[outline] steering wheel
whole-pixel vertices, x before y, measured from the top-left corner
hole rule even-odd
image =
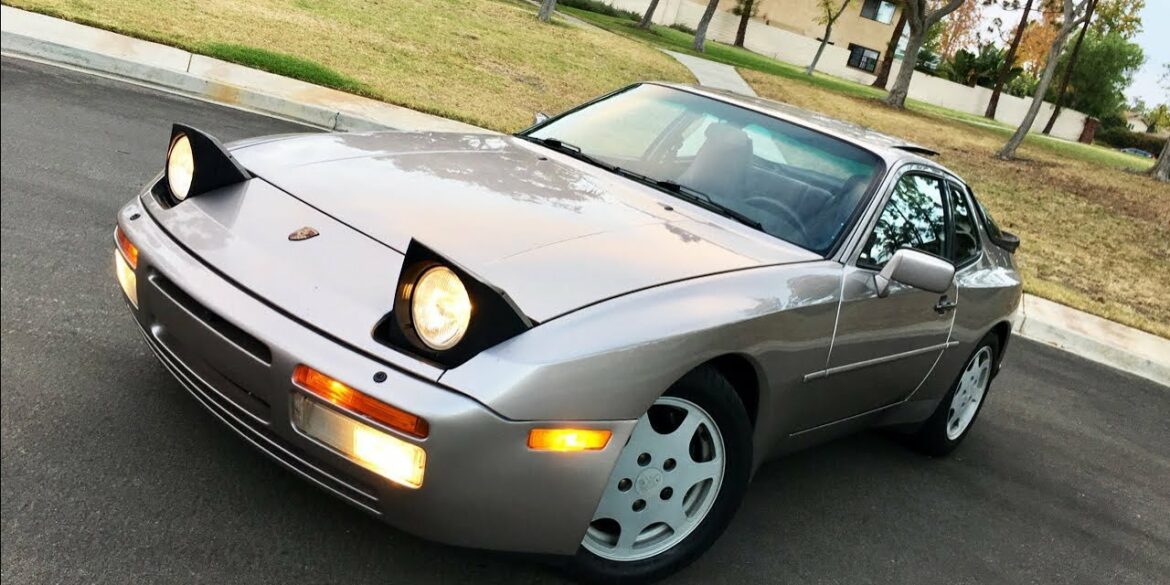
[[[754,196],[745,200],[745,203],[752,206],[780,217],[781,221],[787,224],[795,231],[798,232],[802,243],[807,243],[811,241],[806,230],[804,225],[799,216],[791,207],[784,203],[772,198],[760,196]]]

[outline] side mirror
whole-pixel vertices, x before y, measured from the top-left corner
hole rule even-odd
[[[879,299],[888,296],[891,282],[896,282],[935,293],[945,293],[950,287],[954,277],[955,267],[950,261],[916,250],[905,248],[896,251],[879,274],[874,277]]]
[[[533,125],[538,125],[543,123],[550,119],[549,115],[543,112],[535,112],[533,119]]]
[[[1012,233],[1000,231],[1000,233],[992,237],[993,242],[1006,250],[1010,253],[1014,253],[1020,246],[1020,241],[1019,237]]]

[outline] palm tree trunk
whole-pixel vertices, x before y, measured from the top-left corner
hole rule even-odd
[[[705,52],[705,41],[708,27],[718,4],[719,0],[710,0],[696,28],[693,45],[694,51]]]
[[[899,19],[887,45],[886,51],[882,58],[877,73],[877,77],[871,85],[876,88],[885,89],[888,83],[890,69],[892,68],[894,57],[899,43],[903,33],[906,22],[906,11],[903,9],[900,13]]]
[[[925,30],[915,30],[915,26],[911,23],[911,33],[895,83],[885,101],[888,105],[904,110],[910,84],[918,59],[918,54],[923,43]]]
[[[744,45],[747,30],[750,20],[754,3],[755,0],[745,0],[740,7],[742,11],[740,15],[740,19],[736,35],[734,42],[734,46],[743,47]],[[657,2],[657,0],[652,1]]]
[[[1165,182],[1170,181],[1170,140],[1167,140],[1155,164],[1148,172],[1149,176],[1159,181]]]
[[[1096,5],[1096,0],[1091,0],[1087,9],[1087,15],[1077,39],[1074,45],[1064,72],[1062,78],[1055,100],[1053,100],[1054,108],[1053,112],[1042,132],[1046,135],[1050,134],[1053,127],[1061,111],[1063,102],[1067,88],[1072,72],[1075,67],[1078,57],[1080,48]]]
[[[1008,76],[1014,64],[1016,53],[1027,25],[1028,17],[1034,0],[1027,0],[1020,22],[1016,29],[1003,65],[1000,70],[984,115],[990,119],[994,119],[998,105],[999,99]]]
[[[660,0],[651,0],[651,1],[638,25],[639,28],[648,29],[651,24],[653,15]]]
[[[1038,83],[1032,102],[1023,120],[1013,135],[996,156],[1003,160],[1011,160],[1015,157],[1015,153],[1030,130],[1040,109],[1044,102],[1045,95],[1054,75],[1067,35],[1069,31],[1065,29],[1058,33],[1050,48],[1046,64]]]
[[[544,22],[549,22],[554,11],[555,11],[556,1],[558,0],[542,0],[538,14],[538,19]]]
[[[829,41],[832,30],[832,25],[831,23],[826,26],[825,32],[822,37],[821,42],[815,55],[811,63],[806,67],[805,74],[810,76],[813,75],[816,66],[820,59],[825,48]]]

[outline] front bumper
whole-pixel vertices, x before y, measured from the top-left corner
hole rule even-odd
[[[575,427],[611,429],[614,435],[606,448],[595,452],[561,453],[531,451],[526,443],[529,431],[557,421],[515,421],[502,418],[487,406],[453,390],[388,365],[306,325],[230,282],[186,251],[135,201],[123,208],[118,217],[119,226],[140,251],[136,272],[138,308],[132,311],[146,341],[162,363],[198,401],[244,439],[286,467],[337,496],[399,528],[425,538],[459,546],[537,553],[572,554],[577,550],[619,452],[636,421],[572,421]],[[301,433],[291,424],[292,372],[300,362],[319,369],[369,395],[427,419],[431,433],[424,439],[395,435],[424,448],[428,457],[423,484],[418,490],[398,486]],[[372,381],[378,372],[387,374],[383,382]]]

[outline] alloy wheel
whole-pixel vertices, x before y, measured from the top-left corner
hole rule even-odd
[[[582,544],[587,550],[602,558],[619,561],[634,561],[652,557],[670,549],[685,539],[705,518],[716,500],[725,474],[725,454],[723,437],[713,418],[697,404],[681,398],[666,396],[658,399],[638,422],[619,458]]]
[[[948,413],[946,428],[947,438],[952,441],[956,440],[967,430],[975,416],[983,399],[989,384],[993,360],[991,347],[985,345],[973,356],[960,376],[957,388],[954,393]]]

